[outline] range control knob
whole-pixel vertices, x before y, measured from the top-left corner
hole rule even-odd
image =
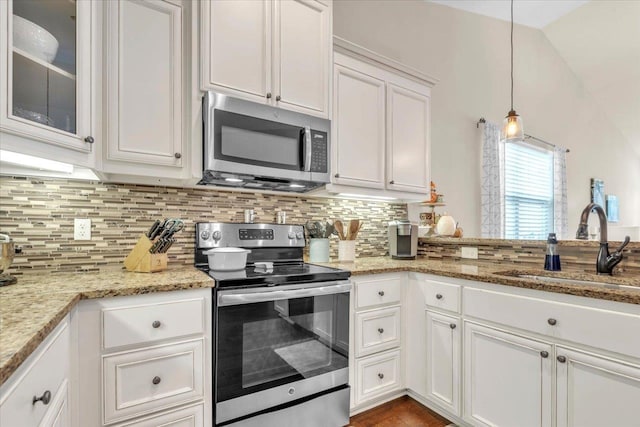
[[[201,239],[205,240],[209,239],[210,235],[210,232],[205,230],[206,231],[202,231],[200,234]]]
[[[217,241],[221,239],[221,232],[216,230],[216,231],[213,232],[212,236],[215,241]]]
[[[296,238],[299,239],[303,239],[304,237],[303,233],[301,232],[297,232],[296,234]]]
[[[290,239],[294,239],[296,238],[296,234],[292,231],[291,230],[288,234],[288,238]]]

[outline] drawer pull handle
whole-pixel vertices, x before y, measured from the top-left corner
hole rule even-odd
[[[443,295],[441,294],[436,294],[436,298],[439,300],[441,300],[443,297]]]
[[[550,354],[546,351],[541,351],[540,354],[542,358],[547,358],[549,355]]]
[[[161,326],[161,322],[157,320],[152,322],[152,327],[157,329],[158,328]]]
[[[557,324],[557,320],[553,318],[549,318],[548,320],[548,324],[552,326],[556,325]]]
[[[451,323],[450,326],[451,329],[455,329],[457,325],[455,323]]]
[[[380,334],[381,334],[385,331],[384,330],[383,328],[379,328],[377,329]]]
[[[275,101],[280,101],[282,99],[280,95],[277,95],[275,99],[277,100]]]
[[[48,405],[50,403],[51,397],[51,391],[47,390],[39,397],[33,396],[32,404],[34,405],[39,401],[41,401],[44,405]]]
[[[272,93],[271,92],[267,92],[269,93],[266,93],[266,98],[269,99],[272,97]]]
[[[380,373],[378,373],[378,377],[379,379],[383,379],[384,378],[384,374]]]
[[[382,297],[383,295],[384,297],[385,293],[384,291],[380,291],[379,290],[378,295]]]
[[[152,380],[152,382],[154,385],[158,385],[161,381],[161,378],[159,376],[155,376]]]
[[[558,356],[557,358],[558,362],[563,363],[567,362],[566,361],[566,357],[564,356]]]

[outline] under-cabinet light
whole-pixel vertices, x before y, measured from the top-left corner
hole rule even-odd
[[[0,162],[31,168],[38,170],[58,172],[69,174],[74,173],[74,166],[70,164],[41,158],[29,155],[2,150],[0,150]]]
[[[243,182],[243,180],[242,179],[234,178],[225,178],[225,181],[235,183]]]
[[[371,200],[388,201],[393,200],[397,200],[397,199],[393,197],[383,196],[367,195],[363,194],[343,193],[339,193],[338,196],[339,197],[355,199]]]
[[[303,188],[306,186],[299,184],[290,184],[289,187],[292,188]]]

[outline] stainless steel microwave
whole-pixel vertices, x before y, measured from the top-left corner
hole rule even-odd
[[[298,192],[306,192],[330,182],[330,121],[312,116],[243,100],[208,91],[203,98],[203,105],[204,173],[200,183],[233,187]]]

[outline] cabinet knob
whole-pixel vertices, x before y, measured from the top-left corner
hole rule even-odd
[[[541,351],[540,354],[542,358],[547,358],[549,355],[550,354],[546,351]]]
[[[336,178],[339,178],[340,177],[339,173],[337,173],[333,176]]]
[[[50,403],[51,397],[51,391],[47,390],[39,397],[33,396],[32,403],[34,405],[39,401],[41,401],[44,405],[48,405]]]
[[[388,183],[391,184],[392,184],[392,185],[396,183],[394,182],[396,181],[392,180]]]
[[[455,329],[457,325],[455,323],[451,323],[450,326],[451,329]]]
[[[382,297],[383,295],[384,297],[385,293],[384,291],[380,291],[379,290],[378,295]]]
[[[443,298],[443,295],[441,294],[436,294],[436,299],[440,300],[441,299]]]
[[[267,92],[269,93],[266,93],[266,98],[269,99],[273,96],[272,95],[271,92]]]
[[[378,377],[379,379],[383,379],[384,378],[384,374],[380,373],[378,373]]]
[[[281,100],[281,96],[279,95],[277,95],[275,99],[277,100],[275,101],[280,101]]]
[[[87,143],[93,144],[95,141],[93,137],[92,136],[88,136],[84,138],[84,141]]]
[[[549,318],[548,320],[548,324],[552,326],[556,325],[557,324],[557,320],[553,318]]]
[[[152,327],[157,329],[158,328],[161,326],[161,322],[157,320],[155,320],[154,322],[153,320]]]
[[[564,356],[558,356],[557,358],[558,362],[563,363],[567,362],[566,361],[566,357]]]
[[[159,376],[155,376],[152,380],[152,382],[154,385],[158,385],[161,381],[161,378]]]
[[[174,155],[174,156],[176,159],[180,159],[182,157],[181,153],[176,152]]]
[[[380,334],[381,334],[385,331],[384,330],[383,328],[379,328],[377,329]]]

